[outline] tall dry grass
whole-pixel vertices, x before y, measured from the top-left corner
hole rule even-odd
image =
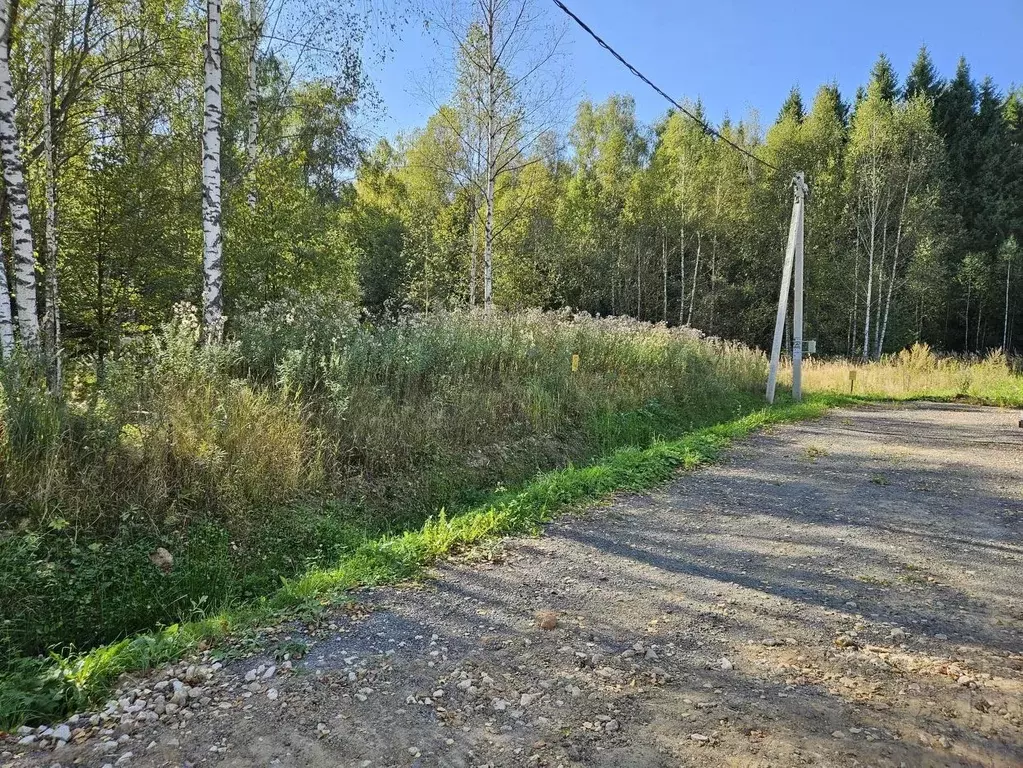
[[[919,343],[896,354],[884,356],[881,360],[868,362],[844,360],[809,360],[804,362],[802,378],[805,391],[857,395],[894,399],[946,399],[969,398],[1006,406],[1023,406],[1023,376],[1015,363],[996,350],[985,357],[938,356],[928,345]],[[791,366],[782,371],[782,380],[791,384]]]
[[[0,649],[37,652],[56,642],[86,646],[157,625],[202,616],[227,604],[269,593],[286,577],[333,561],[369,536],[416,526],[442,506],[455,513],[498,488],[522,483],[539,472],[734,417],[759,403],[766,367],[763,355],[744,346],[701,337],[691,330],[563,313],[480,314],[456,313],[405,317],[388,324],[367,323],[353,308],[324,298],[296,307],[275,306],[238,321],[235,340],[222,345],[200,346],[193,312],[184,310],[157,335],[124,343],[99,382],[89,360],[73,366],[65,398],[49,397],[42,383],[12,363],[2,370],[0,458]],[[173,573],[163,575],[147,554],[160,545],[175,555]]]

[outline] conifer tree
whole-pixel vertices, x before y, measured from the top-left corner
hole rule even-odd
[[[903,92],[903,98],[907,101],[917,96],[922,96],[933,100],[941,93],[942,84],[927,48],[924,44],[920,49],[916,58],[907,76]]]

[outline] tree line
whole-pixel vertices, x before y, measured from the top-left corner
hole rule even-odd
[[[419,129],[377,145],[359,167],[349,225],[356,247],[362,301],[380,312],[400,301],[422,310],[477,304],[480,293],[473,255],[480,249],[478,220],[497,220],[502,232],[493,244],[493,278],[483,277],[483,299],[501,307],[560,306],[696,327],[713,334],[765,346],[770,341],[795,171],[804,170],[810,187],[806,226],[807,338],[817,338],[821,352],[874,358],[918,340],[948,351],[982,353],[993,348],[1017,349],[1023,281],[1017,279],[1023,230],[1023,89],[1002,93],[989,77],[977,85],[964,59],[950,80],[940,78],[925,47],[901,82],[888,58],[880,55],[864,86],[847,102],[833,83],[819,87],[808,110],[798,89],[792,89],[773,124],[763,132],[754,118],[722,121],[719,133],[779,170],[754,162],[675,109],[648,127],[637,120],[633,98],[623,95],[580,103],[567,137],[550,131],[537,137],[525,162],[498,181],[495,199],[481,208],[462,149],[477,115],[465,106],[460,90]],[[706,121],[699,101],[687,109]]]
[[[721,122],[719,133],[779,170],[754,162],[677,110],[643,126],[626,94],[577,104],[572,127],[564,131],[563,30],[536,0],[487,0],[419,6],[449,57],[448,74],[428,90],[434,112],[425,125],[369,147],[364,123],[376,105],[366,60],[366,30],[394,16],[351,3],[247,0],[205,0],[200,8],[181,0],[1,0],[0,5],[0,160],[3,170],[0,290],[0,347],[7,358],[18,345],[45,358],[52,386],[61,388],[62,360],[90,360],[99,378],[125,341],[164,322],[182,300],[200,307],[206,338],[216,340],[261,307],[286,299],[297,311],[317,293],[349,299],[373,318],[457,308],[563,307],[684,326],[764,346],[771,331],[794,172],[804,170],[810,189],[806,223],[807,333],[824,353],[874,357],[918,340],[949,351],[1017,350],[1023,292],[1018,241],[1023,235],[1023,91],[974,80],[966,60],[944,81],[923,48],[903,80],[883,54],[851,100],[830,83],[819,87],[808,110],[796,88],[766,131],[751,117]],[[699,101],[686,107],[705,120]]]

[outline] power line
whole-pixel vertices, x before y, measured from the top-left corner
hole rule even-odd
[[[682,113],[694,121],[703,129],[705,133],[724,142],[737,151],[751,159],[777,172],[781,172],[779,168],[755,155],[745,148],[737,144],[722,134],[705,121],[689,111],[675,100],[637,69],[598,35],[560,0],[552,0],[555,4],[600,45],[610,53],[633,74],[648,85]]]

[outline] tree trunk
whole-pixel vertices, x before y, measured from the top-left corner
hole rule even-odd
[[[855,356],[855,346],[858,335],[857,323],[859,310],[858,306],[859,286],[859,277],[860,245],[858,233],[855,238],[854,259],[853,302],[850,320],[847,348],[850,357]]]
[[[882,354],[885,342],[893,290],[896,280],[899,261],[900,248],[912,171],[912,157],[907,172],[906,183],[904,189],[904,195],[901,207],[893,255],[893,262],[891,270],[891,277],[888,287],[880,333],[877,351],[878,359]]]
[[[45,346],[47,350],[49,383],[52,392],[59,393],[62,387],[61,326],[59,281],[58,242],[56,218],[56,152],[53,121],[55,83],[54,78],[54,63],[57,16],[57,7],[54,0],[47,0],[47,43],[43,58],[43,89],[44,93],[43,116],[43,138],[45,173],[45,238],[46,252],[45,275],[46,279]]]
[[[221,229],[221,175],[220,164],[222,109],[221,0],[207,0],[207,41],[205,51],[205,101],[203,135],[203,214],[204,260],[203,318],[204,334],[207,341],[219,341],[223,334],[223,245]]]
[[[702,244],[702,234],[700,230],[697,230],[697,239],[698,243],[694,267],[693,281],[688,312],[687,320],[686,324],[692,326],[693,312],[695,302]]]
[[[870,332],[874,271],[874,258],[876,243],[876,207],[873,201],[870,206],[870,239],[868,251],[866,305],[865,311],[863,353],[864,360],[870,360],[871,339]]]
[[[471,307],[476,307],[477,262],[477,248],[478,244],[477,231],[477,217],[478,213],[474,194],[471,203],[470,236],[470,269],[469,292],[469,303]]]
[[[635,243],[636,266],[637,286],[636,290],[637,298],[637,305],[636,318],[642,320],[642,260],[638,234]]]
[[[14,350],[15,342],[14,330],[11,301],[6,261],[0,249],[0,346],[4,359],[9,359]]]
[[[978,314],[975,331],[975,350],[979,355],[981,352],[981,332],[983,316],[983,308],[984,304],[983,299],[983,293],[978,303]]]
[[[27,349],[37,350],[39,345],[34,246],[24,169],[15,114],[15,102],[10,68],[9,49],[12,0],[0,0],[0,151],[12,229],[12,256],[15,278],[15,299],[18,325],[22,343]]]
[[[715,194],[714,230],[712,237],[710,300],[710,317],[707,331],[710,335],[714,333],[716,307],[717,285],[717,260],[716,256],[717,236],[719,225],[721,202],[722,197],[721,188],[721,179],[719,175],[716,183]]]
[[[972,288],[972,284],[968,284],[968,289],[966,305],[965,335],[964,342],[964,353],[969,353],[969,330],[970,308]]]
[[[685,234],[684,217],[683,222],[680,226],[680,300],[679,325],[685,325],[685,264],[685,252],[684,248],[685,240]]]
[[[255,210],[257,203],[257,194],[255,178],[258,145],[257,141],[259,124],[257,56],[262,33],[262,0],[249,0],[248,5],[249,17],[248,21],[249,35],[246,105],[248,120],[246,134],[247,180],[248,185],[247,200],[250,209]]]
[[[880,260],[878,262],[876,271],[877,277],[877,297],[873,327],[874,333],[873,346],[875,359],[880,359],[880,334],[882,307],[882,297],[884,293],[885,271],[888,253],[888,246],[889,214],[891,199],[890,195],[886,195],[883,218],[881,219],[882,231]]]
[[[494,208],[494,193],[495,185],[493,175],[488,177],[486,197],[486,211],[483,259],[484,273],[483,277],[484,285],[484,310],[488,313],[493,309],[493,262]]]
[[[1008,335],[1009,323],[1010,291],[1011,260],[1007,260],[1006,263],[1007,270],[1006,274],[1005,295],[1005,308],[1003,326],[1003,338],[1002,349],[1003,353],[1008,354]]]
[[[710,317],[707,332],[713,336],[714,331],[716,303],[717,267],[716,253],[717,235],[716,229],[712,236],[711,273],[710,310]]]
[[[486,150],[487,175],[486,194],[486,211],[483,258],[484,264],[484,312],[491,313],[493,306],[493,254],[495,187],[498,159],[495,152],[496,135],[495,116],[496,102],[495,91],[498,85],[495,81],[497,75],[495,56],[496,10],[492,2],[486,6],[487,62],[486,84],[487,96],[487,127]]]
[[[668,263],[667,226],[662,229],[662,271],[663,293],[662,322],[667,323],[668,313]]]

